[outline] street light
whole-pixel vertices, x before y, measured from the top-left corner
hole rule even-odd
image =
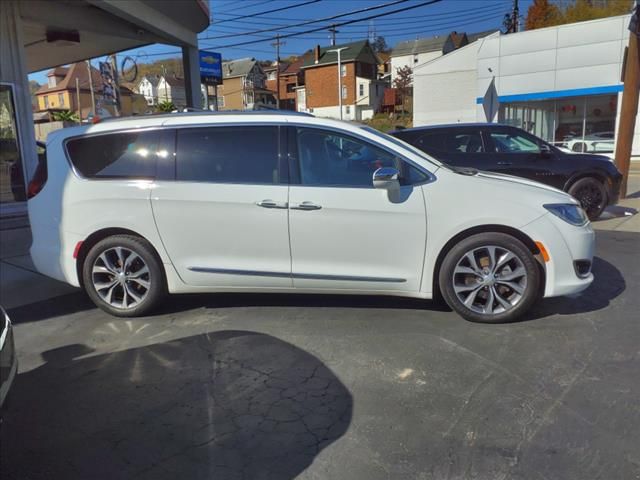
[[[337,66],[338,64],[338,97],[339,101],[340,119],[343,119],[342,96],[342,91],[341,68],[341,51],[351,48],[349,47],[342,47],[336,49],[328,50],[327,52],[337,53],[338,61]]]

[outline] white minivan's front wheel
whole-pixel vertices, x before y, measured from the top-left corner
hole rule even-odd
[[[83,281],[86,292],[97,306],[115,316],[130,317],[145,315],[159,304],[164,296],[166,289],[163,271],[151,245],[143,239],[132,235],[114,235],[100,241],[89,250],[83,265]]]
[[[514,321],[526,313],[538,298],[541,284],[539,268],[533,255],[521,241],[512,236],[501,233],[480,233],[465,239],[454,246],[447,254],[440,269],[439,286],[443,296],[448,305],[465,319],[476,322],[495,323]]]

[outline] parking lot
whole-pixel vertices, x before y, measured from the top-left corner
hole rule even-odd
[[[580,296],[544,300],[524,322],[502,325],[472,324],[433,302],[381,297],[251,295],[201,295],[172,297],[158,317],[118,319],[97,310],[81,292],[61,290],[43,299],[37,277],[32,283],[34,302],[8,308],[14,323],[20,367],[1,434],[2,477],[20,479],[216,478],[333,479],[627,479],[640,478],[640,350],[640,233],[632,228],[618,228],[627,218],[607,219],[597,234],[597,256],[594,263],[595,283]]]

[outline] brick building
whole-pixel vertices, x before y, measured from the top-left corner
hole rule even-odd
[[[296,89],[304,84],[304,73],[301,68],[304,62],[305,56],[301,56],[291,63],[280,63],[280,76],[279,74],[280,88],[279,96],[280,102],[280,109],[297,111],[296,94]],[[264,70],[267,77],[266,84],[267,89],[272,90],[277,97],[277,71],[275,65]]]
[[[310,112],[319,117],[340,118],[338,91],[338,73],[337,54],[331,50],[347,47],[341,54],[340,72],[342,83],[342,92],[343,118],[347,120],[364,120],[372,117],[375,112],[379,110],[384,94],[384,82],[378,79],[378,68],[379,60],[368,41],[361,41],[327,47],[316,46],[312,55],[305,57],[301,68],[304,72],[305,89],[298,89],[298,110]]]

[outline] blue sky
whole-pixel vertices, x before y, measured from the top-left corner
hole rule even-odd
[[[271,44],[276,33],[285,34],[321,27],[327,27],[331,24],[391,11],[420,3],[424,0],[413,0],[379,9],[297,27],[291,25],[388,3],[394,0],[321,0],[297,7],[295,6],[312,0],[209,0],[212,17],[211,26],[199,35],[201,49],[220,52],[224,59],[254,57],[260,59],[275,59],[275,49]],[[376,19],[338,27],[337,43],[344,43],[365,38],[370,31],[383,36],[391,48],[400,41],[437,35],[445,35],[452,31],[472,33],[501,27],[504,14],[511,11],[512,0],[443,0],[437,3],[394,14],[385,15]],[[317,44],[329,45],[329,32],[324,30],[284,39],[285,44],[281,48],[281,57],[303,53]],[[126,52],[142,63],[179,56],[179,49],[173,46],[156,44]],[[46,82],[46,71],[33,73],[28,77],[42,83]],[[520,0],[520,14],[524,17],[533,0]],[[237,17],[287,7],[285,10],[247,18]],[[259,43],[234,47],[228,45],[259,39]]]

